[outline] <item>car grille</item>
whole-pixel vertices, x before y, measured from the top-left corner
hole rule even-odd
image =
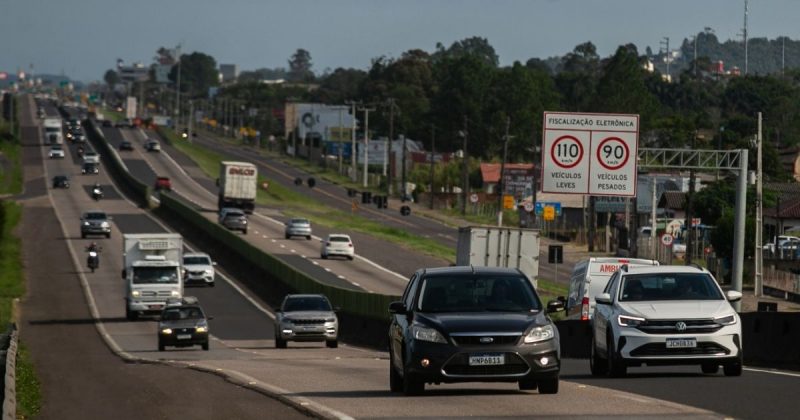
[[[451,336],[458,346],[495,345],[505,345],[516,344],[519,339],[520,335],[494,335],[489,334],[485,335],[463,336]],[[481,342],[487,338],[491,338],[491,342]]]
[[[204,275],[205,272],[201,270],[202,271],[190,271],[189,274],[195,276],[200,276]]]
[[[650,334],[668,334],[672,335],[679,334],[695,334],[712,333],[718,331],[723,326],[711,319],[694,319],[692,320],[648,320],[636,328],[641,331]],[[685,330],[679,330],[677,325],[681,322],[685,324]]]
[[[171,297],[171,291],[141,291],[141,297],[164,297],[166,298]]]
[[[292,320],[291,322],[296,325],[321,325],[325,323],[325,319],[301,319],[299,320]]]
[[[504,353],[505,357],[505,365],[477,366],[469,366],[469,353],[462,353],[454,356],[446,362],[442,369],[446,375],[459,376],[495,376],[518,375],[524,375],[529,371],[529,367],[525,361],[518,355],[514,353]]]
[[[704,343],[697,343],[697,347],[693,348],[666,348],[666,343],[650,343],[639,347],[631,351],[631,356],[636,357],[665,356],[692,356],[730,354],[729,350],[715,343],[706,342]]]

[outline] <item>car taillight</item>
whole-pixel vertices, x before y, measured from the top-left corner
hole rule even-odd
[[[327,241],[326,246],[331,246],[331,244],[332,243],[328,242]]]
[[[352,248],[353,246],[353,244],[352,243],[348,243],[348,246]]]
[[[589,319],[589,298],[585,296],[582,300],[581,309],[581,320],[584,321],[588,321]]]

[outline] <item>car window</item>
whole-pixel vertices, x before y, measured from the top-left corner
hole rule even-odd
[[[720,300],[724,299],[713,278],[705,273],[651,273],[625,276],[619,301],[658,301],[681,300]]]
[[[329,242],[350,242],[350,240],[348,237],[336,236],[332,236],[329,238]]]
[[[185,265],[209,265],[211,264],[210,260],[206,257],[198,256],[194,256],[192,257],[185,257],[183,261]]]
[[[86,213],[85,218],[85,219],[92,220],[100,220],[105,219],[107,218],[105,213],[98,213],[95,212],[91,213]]]
[[[482,312],[486,311],[509,312],[529,312],[541,309],[541,303],[526,277],[486,275],[457,276],[432,276],[424,279],[422,284],[417,307],[424,312]]]
[[[187,308],[181,308],[167,309],[162,316],[163,319],[173,321],[177,320],[190,319],[203,319],[204,317],[202,311],[198,308],[191,307]]]
[[[406,289],[402,299],[407,309],[413,309],[413,303],[416,293],[417,287],[419,283],[418,281],[418,277],[416,274],[409,280],[409,285]]]
[[[154,283],[165,284],[178,284],[178,276],[175,268],[165,267],[134,267],[133,282],[135,284],[150,284]]]
[[[320,297],[294,297],[286,300],[284,304],[284,312],[307,311],[330,311],[332,310],[327,299]]]

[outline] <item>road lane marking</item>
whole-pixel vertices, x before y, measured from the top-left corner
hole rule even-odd
[[[775,370],[764,369],[745,367],[744,370],[755,372],[771,374],[779,375],[784,376],[795,377],[800,378],[800,374],[781,371]]]

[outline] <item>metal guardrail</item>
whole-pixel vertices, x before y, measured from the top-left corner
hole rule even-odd
[[[18,332],[15,324],[11,324],[8,331],[1,336],[0,340],[2,344],[0,351],[4,360],[3,366],[5,370],[4,375],[4,396],[2,408],[2,418],[12,420],[16,419],[16,362],[18,342]]]

